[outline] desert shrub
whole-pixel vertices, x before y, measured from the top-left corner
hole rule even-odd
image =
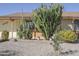
[[[20,26],[17,30],[17,34],[19,39],[31,39],[32,37],[32,30],[34,29],[34,25],[33,22],[27,21],[30,19],[23,19],[22,24],[20,24]]]
[[[59,41],[70,42],[75,42],[77,40],[77,36],[75,32],[68,30],[62,30],[64,31],[59,31],[56,35],[56,39],[61,40]]]
[[[2,40],[5,41],[7,41],[9,37],[9,32],[7,31],[3,31],[1,37],[2,35]]]
[[[18,37],[21,39],[24,39],[22,38],[27,39],[31,39],[32,37],[32,30],[31,29],[27,29],[21,30],[21,27],[17,32]]]
[[[23,37],[22,33],[23,34],[21,31],[17,31],[17,34],[20,39],[24,38]]]
[[[29,30],[27,35],[28,39],[31,39],[32,37],[32,32],[33,31]]]

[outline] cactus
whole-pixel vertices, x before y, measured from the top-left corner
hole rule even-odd
[[[43,5],[39,8],[34,11],[33,14],[33,22],[35,26],[38,31],[42,32],[45,37],[45,38],[49,40],[50,37],[52,40],[52,38],[51,38],[56,31],[57,31],[58,27],[59,25],[60,27],[61,21],[62,16],[61,18],[62,14],[62,9],[63,9],[62,5],[58,4],[50,4],[52,5],[47,6],[49,5]],[[54,44],[53,46],[55,50],[55,52],[59,51],[60,49],[60,43],[56,40],[58,39],[53,39],[53,40]],[[58,52],[57,55],[59,54]]]
[[[53,35],[55,32],[57,28],[61,22],[62,8],[63,7],[59,4],[51,4],[49,8],[47,5],[43,5],[39,8],[34,11],[33,14],[33,22],[38,31],[41,31],[44,35],[46,39],[49,39],[52,35],[53,37]]]

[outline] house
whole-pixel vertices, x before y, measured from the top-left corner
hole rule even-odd
[[[63,17],[61,23],[62,28],[69,30],[72,30],[78,32],[79,30],[79,12],[63,12],[62,17]]]
[[[1,35],[2,31],[6,30],[9,31],[9,35],[10,33],[9,38],[9,39],[12,38],[17,38],[17,33],[16,33],[18,28],[20,25],[21,24],[22,24],[23,19],[28,19],[26,20],[31,22],[32,20],[32,14],[30,13],[18,13],[20,12],[11,14],[8,15],[0,16],[0,37],[1,39]],[[62,16],[61,27],[63,29],[69,30],[73,30],[77,32],[79,31],[79,12],[63,12]],[[33,39],[45,39],[42,33],[40,32],[34,31],[33,29],[32,38]]]
[[[15,13],[11,14],[2,16],[0,16],[0,37],[1,39],[1,35],[2,31],[6,30],[9,31],[10,36],[9,34],[9,39],[12,38],[17,38],[17,33],[16,33],[18,28],[20,25],[21,23],[22,25],[22,20],[23,22],[22,18],[24,19],[27,19],[27,21],[31,21],[30,18],[31,20],[31,14],[29,13],[23,13],[23,17],[22,16],[22,13]],[[28,20],[28,19],[29,19],[30,20]]]

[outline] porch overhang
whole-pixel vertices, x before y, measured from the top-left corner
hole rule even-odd
[[[75,19],[79,20],[79,15],[78,17],[70,16],[63,16],[62,19],[65,20],[74,20],[72,19],[77,20]]]
[[[65,20],[74,20],[72,19],[76,20],[74,19],[79,19],[79,12],[63,12],[62,14],[62,18]]]
[[[14,20],[12,19],[16,20],[20,20],[25,19],[28,21],[31,21],[31,17],[27,16],[29,17],[25,16],[27,17],[24,16],[23,18],[20,16],[0,16],[0,20]]]

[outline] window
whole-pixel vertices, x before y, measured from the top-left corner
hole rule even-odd
[[[75,30],[78,31],[79,31],[79,20],[75,20],[74,22],[75,26]]]

